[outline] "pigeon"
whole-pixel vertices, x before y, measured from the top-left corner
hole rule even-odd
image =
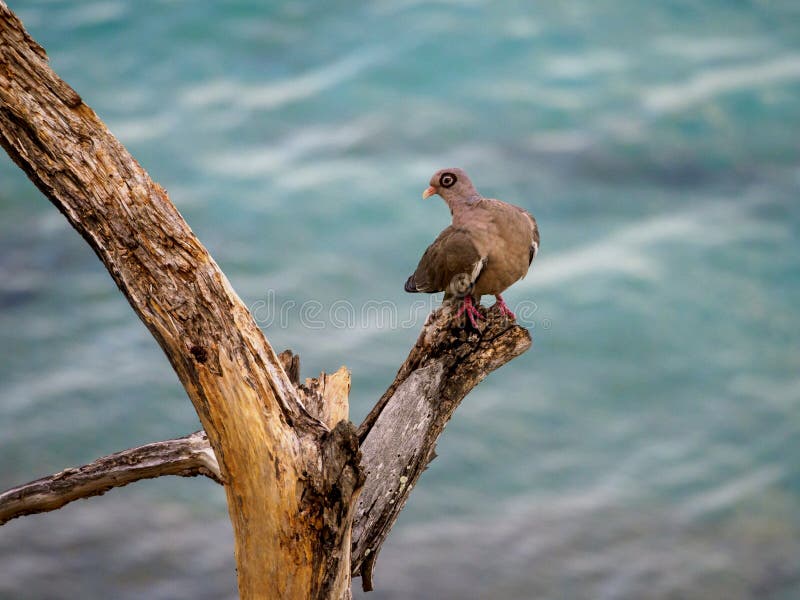
[[[515,320],[515,315],[506,304],[501,295],[508,287],[525,276],[538,252],[540,238],[536,220],[526,210],[499,200],[481,197],[464,170],[457,168],[447,168],[436,171],[422,195],[423,200],[435,194],[442,197],[450,209],[453,223],[442,231],[424,253],[415,271],[405,282],[405,291],[412,293],[426,293],[445,292],[444,301],[461,301],[457,316],[466,313],[473,327],[477,329],[477,319],[484,318],[477,309],[482,295],[494,295],[500,313]]]

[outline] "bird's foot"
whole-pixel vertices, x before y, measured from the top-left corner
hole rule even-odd
[[[474,305],[471,296],[468,295],[463,298],[462,304],[457,313],[457,317],[461,317],[466,312],[472,326],[477,329],[477,323],[476,319],[482,319],[484,318]]]
[[[504,316],[508,317],[513,320],[516,320],[515,314],[512,312],[503,299],[501,295],[497,294],[496,297],[497,301],[493,307],[496,307]]]

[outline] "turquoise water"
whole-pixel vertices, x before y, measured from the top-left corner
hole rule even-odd
[[[539,218],[543,247],[532,272],[505,295],[512,306],[524,305],[534,349],[490,377],[466,399],[440,441],[438,457],[416,488],[378,562],[374,598],[787,599],[800,597],[800,266],[800,6],[796,2],[579,0],[556,3],[392,0],[371,3],[123,1],[68,2],[19,0],[11,3],[61,74],[101,116],[171,197],[260,320],[274,346],[300,352],[305,376],[346,364],[353,370],[352,417],[358,422],[383,391],[415,339],[425,313],[401,287],[427,243],[449,222],[443,202],[419,199],[431,173],[442,166],[463,166],[483,193],[523,205]],[[165,359],[88,247],[4,155],[0,167],[0,483],[2,489],[127,447],[194,431],[199,422]],[[0,527],[0,598],[230,598],[236,594],[232,544],[222,490],[205,480],[146,481],[47,515],[27,517]],[[360,317],[368,302],[393,303],[395,318]],[[302,312],[320,305],[319,318]]]

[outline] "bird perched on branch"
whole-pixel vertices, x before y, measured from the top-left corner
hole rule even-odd
[[[477,309],[482,295],[495,295],[500,312],[514,320],[515,316],[503,300],[501,293],[514,283],[525,276],[539,249],[539,232],[535,218],[522,208],[494,199],[485,198],[480,195],[465,172],[457,168],[448,168],[435,172],[422,195],[423,199],[437,193],[448,205],[452,215],[452,224],[441,232],[424,253],[415,271],[405,283],[405,291],[431,293],[445,291],[445,300],[461,300],[458,316],[466,313],[473,327],[477,326],[477,319],[483,318]]]

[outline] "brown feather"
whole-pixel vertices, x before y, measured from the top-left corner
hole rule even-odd
[[[482,295],[498,295],[514,283],[525,276],[538,251],[539,245],[539,233],[536,221],[525,209],[497,200],[484,198],[477,192],[463,169],[449,168],[435,172],[429,184],[447,203],[453,218],[452,225],[443,231],[425,252],[415,272],[406,282],[405,289],[410,292],[432,292],[447,291],[446,295],[461,297],[468,293],[478,301]]]
[[[531,246],[535,240],[537,230],[533,218],[524,210],[518,207],[498,200],[482,198],[464,209],[458,220],[459,225],[467,227],[479,251],[487,257],[487,263],[476,282],[473,294],[475,296],[500,294],[511,285],[525,276],[530,265]]]
[[[431,293],[445,291],[455,277],[462,274],[471,274],[481,258],[467,230],[450,226],[441,232],[437,238],[427,249],[423,255],[414,274],[410,278],[406,285],[406,291],[411,291]],[[413,290],[409,289],[413,284]]]

